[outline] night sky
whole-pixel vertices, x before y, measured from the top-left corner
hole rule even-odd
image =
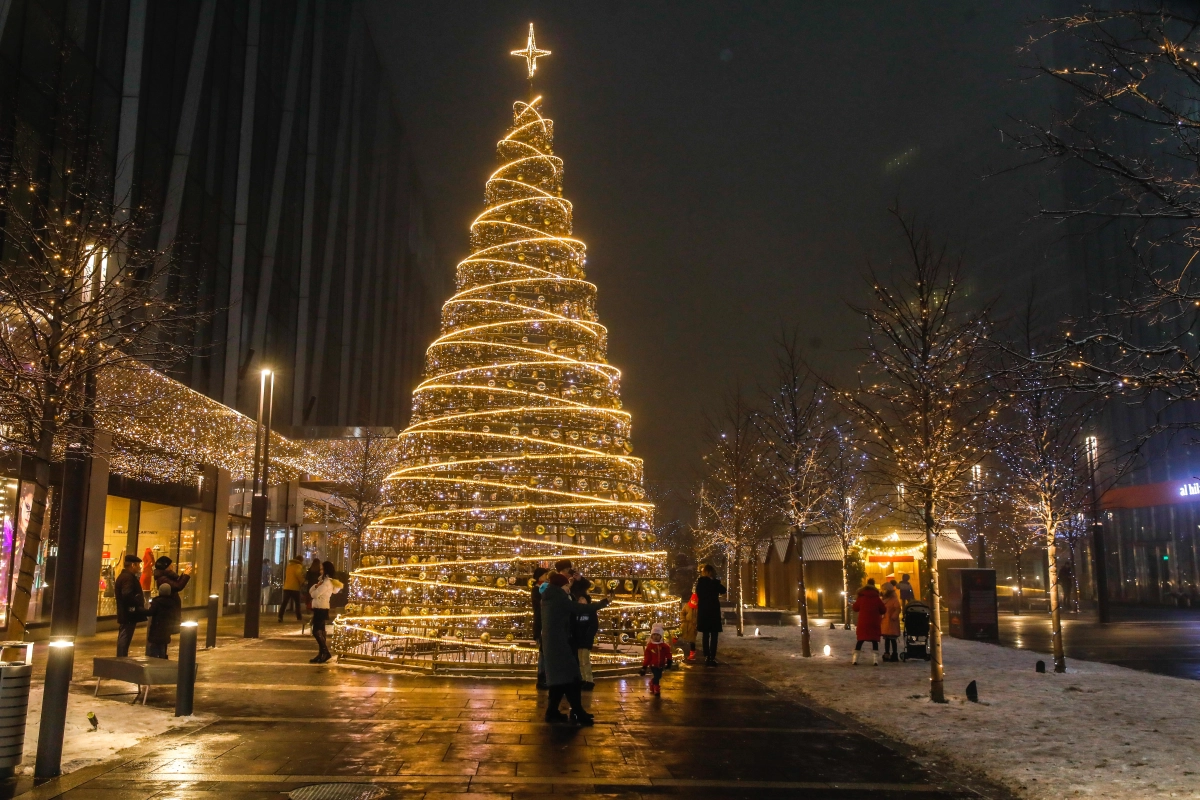
[[[705,414],[737,381],[754,394],[772,371],[771,341],[782,326],[796,326],[814,365],[833,378],[850,376],[861,359],[863,325],[846,304],[865,301],[863,274],[868,262],[885,266],[897,250],[897,229],[886,210],[896,199],[966,256],[974,297],[1024,294],[1032,276],[1053,281],[1062,249],[1060,231],[1034,218],[1039,199],[1053,201],[1054,178],[1027,171],[994,175],[1020,158],[1000,132],[1017,128],[1012,116],[1045,115],[1050,87],[1029,81],[1020,47],[1046,3],[908,3],[902,4],[593,2],[378,2],[368,5],[370,27],[391,77],[435,217],[432,221],[449,287],[453,265],[467,254],[468,223],[482,210],[484,180],[494,167],[495,145],[511,121],[511,104],[528,93],[523,61],[507,54],[524,45],[529,21],[536,23],[538,45],[554,54],[540,61],[535,87],[556,127],[556,154],[565,159],[565,195],[575,206],[575,234],[589,246],[588,278],[598,284],[600,320],[609,327],[609,360],[623,371],[623,401],[633,415],[635,454],[645,457],[648,480],[680,487],[697,477]]]

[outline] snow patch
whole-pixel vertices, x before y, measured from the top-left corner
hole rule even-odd
[[[118,752],[151,737],[160,735],[176,727],[195,721],[197,717],[175,717],[173,712],[147,706],[71,692],[68,698],[67,720],[64,737],[62,770],[64,774],[111,758]],[[21,774],[32,774],[36,756],[44,687],[36,685],[31,688],[22,764],[18,769]],[[94,712],[98,721],[98,728],[94,731],[87,718],[88,712]]]
[[[854,631],[814,629],[811,634],[812,659],[801,659],[799,628],[779,628],[777,639],[722,637],[722,649],[728,658],[775,689],[803,693],[822,705],[851,716],[889,736],[945,758],[1033,800],[1058,800],[1065,797],[1200,798],[1200,727],[1200,683],[1093,662],[1069,660],[1067,674],[1036,673],[1035,662],[1040,659],[1052,664],[1050,655],[946,637],[944,641],[947,705],[928,701],[929,665],[923,660],[872,666],[868,648],[861,653],[858,667],[849,663],[855,640]],[[966,702],[965,687],[972,679],[978,682],[980,703]],[[826,643],[832,648],[829,658],[820,654]]]

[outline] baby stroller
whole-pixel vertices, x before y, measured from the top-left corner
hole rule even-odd
[[[901,661],[917,658],[929,660],[928,641],[930,626],[930,611],[928,606],[920,602],[914,601],[908,604],[904,611],[904,635],[905,647],[900,656]]]

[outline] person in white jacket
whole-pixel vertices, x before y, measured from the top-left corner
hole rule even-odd
[[[332,595],[342,589],[342,583],[333,578],[334,568],[332,562],[326,561],[322,563],[321,578],[309,589],[312,605],[312,633],[319,646],[319,654],[309,662],[320,664],[330,660],[332,656],[327,646],[325,625],[329,618],[330,600]]]

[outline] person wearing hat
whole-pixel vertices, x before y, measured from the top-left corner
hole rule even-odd
[[[592,725],[595,719],[583,709],[581,693],[581,676],[577,654],[571,640],[573,613],[576,607],[567,592],[568,577],[557,571],[550,575],[542,595],[541,605],[542,623],[542,652],[549,693],[549,702],[544,721],[551,723],[571,722],[582,725]],[[571,711],[569,718],[560,711],[559,707],[564,696],[569,701]]]
[[[144,595],[141,584],[142,559],[132,554],[127,554],[124,558],[124,567],[114,584],[114,590],[119,630],[117,640],[117,657],[128,657],[130,646],[138,624],[147,618]]]
[[[657,623],[653,625],[645,649],[641,674],[645,675],[648,667],[652,673],[652,677],[650,685],[650,693],[656,696],[660,694],[660,687],[663,670],[672,665],[672,656],[670,647],[664,640],[665,631],[662,624]]]
[[[190,581],[191,575],[187,572],[179,576],[172,567],[173,563],[171,558],[165,555],[160,557],[154,562],[153,585],[160,586],[165,583],[171,587],[172,595],[178,598]]]

